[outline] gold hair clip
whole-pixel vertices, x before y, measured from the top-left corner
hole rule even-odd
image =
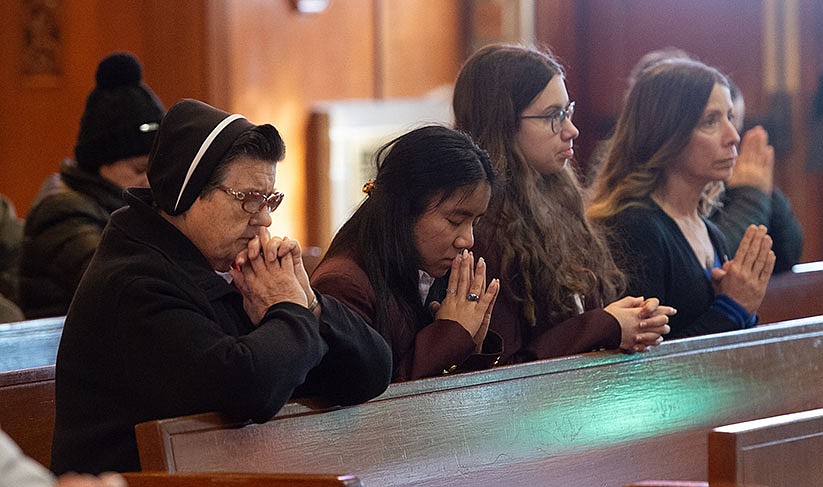
[[[363,186],[361,191],[367,195],[370,195],[374,189],[375,188],[375,184],[374,180],[370,178]]]

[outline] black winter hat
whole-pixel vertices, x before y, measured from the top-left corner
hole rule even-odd
[[[87,172],[98,173],[100,166],[110,164],[121,159],[148,154],[151,149],[153,140],[165,111],[162,104],[150,88],[142,82],[142,67],[132,53],[120,52],[108,56],[99,63],[96,74],[96,86],[88,95],[85,110],[82,116],[75,151],[75,156],[79,167]]]
[[[171,216],[186,212],[198,197],[208,182],[214,170],[237,138],[244,132],[257,127],[240,114],[230,114],[197,100],[183,99],[174,104],[163,119],[155,143],[149,156],[148,178],[154,200],[163,211]],[[272,126],[265,125],[273,130],[278,140],[282,140]]]

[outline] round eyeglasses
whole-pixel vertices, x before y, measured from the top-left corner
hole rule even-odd
[[[519,117],[522,119],[540,119],[549,121],[549,125],[553,133],[555,134],[559,133],[562,128],[563,124],[567,119],[571,122],[575,109],[575,101],[570,101],[564,109],[557,110],[545,115],[523,115]]]
[[[281,203],[284,197],[284,193],[277,191],[270,194],[265,194],[254,191],[243,192],[234,190],[230,188],[222,186],[217,186],[217,188],[225,192],[237,200],[241,202],[241,206],[244,211],[250,214],[255,214],[267,207],[269,213],[274,212]]]

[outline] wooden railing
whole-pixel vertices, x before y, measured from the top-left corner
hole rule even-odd
[[[55,412],[54,365],[13,371],[0,372],[0,426],[11,438],[15,440],[24,452],[45,466],[49,464]]]
[[[774,487],[790,487],[823,485],[823,408],[730,425],[714,429],[708,436],[708,454],[709,458],[708,479],[710,484],[733,483]],[[819,373],[818,379],[823,379],[823,373]]]
[[[64,318],[58,317],[4,324],[0,324],[0,425],[9,436],[14,439],[25,453],[46,466],[50,459],[51,439],[54,426],[54,366]]]
[[[364,487],[361,481],[354,476],[346,475],[275,474],[210,473],[188,474],[154,473],[129,473],[123,474],[128,483],[128,487]]]
[[[823,262],[814,262],[800,265],[793,267],[800,272],[793,271],[775,275],[770,280],[765,297],[758,312],[760,323],[771,323],[812,316],[823,315]]]
[[[818,486],[823,484],[823,408],[722,426],[714,429],[708,433],[708,481],[645,480],[628,484],[624,487],[781,487]]]
[[[322,410],[293,401],[265,425],[236,422],[214,413],[142,423],[136,428],[143,469],[176,472],[228,471],[320,473],[348,471],[368,485],[482,486],[487,485],[589,485],[618,486],[644,478],[697,481],[706,480],[708,430],[717,426],[763,417],[823,407],[820,373],[823,367],[823,316],[743,331],[668,342],[648,354],[595,353],[392,385],[384,395],[359,406]]]
[[[599,421],[602,415],[609,419],[608,435],[603,436],[606,445],[615,440],[614,422],[630,416],[628,399],[615,403],[615,414],[608,414],[599,406],[593,409],[584,396],[575,396],[572,392],[547,389],[544,383],[569,377],[591,374],[605,379],[584,381],[592,388],[591,400],[600,405],[607,391],[621,390],[626,397],[633,390],[662,417],[673,415],[691,401],[688,389],[678,396],[675,388],[662,395],[656,381],[659,374],[653,364],[666,364],[677,353],[691,355],[719,340],[728,346],[737,340],[750,340],[760,336],[760,330],[769,330],[769,337],[783,329],[789,335],[812,326],[818,319],[813,318],[788,325],[773,325],[743,333],[668,342],[651,354],[634,356],[602,353],[565,358],[483,372],[394,385],[379,399],[361,407],[323,414],[300,403],[290,403],[274,420],[286,423],[324,421],[328,418],[336,428],[339,416],[366,414],[370,422],[372,411],[386,420],[407,424],[416,420],[390,416],[394,414],[414,415],[406,409],[419,401],[425,406],[431,401],[453,400],[455,409],[446,407],[432,418],[420,418],[424,428],[454,415],[470,430],[462,433],[445,427],[459,438],[464,435],[472,441],[480,441],[472,425],[477,424],[500,433],[504,440],[511,437],[528,437],[526,453],[512,457],[506,454],[507,461],[530,463],[528,459],[535,448],[547,448],[562,464],[564,437],[573,452],[588,424],[576,422],[577,414],[567,415],[567,411],[592,411],[592,421]],[[54,421],[54,365],[64,317],[0,324],[0,424],[26,453],[45,464],[49,462],[51,437]],[[773,277],[760,312],[761,323],[823,312],[823,270],[782,274]],[[524,409],[512,411],[511,416],[499,411],[484,414],[482,404],[467,402],[463,394],[483,394],[490,403],[511,403],[506,394],[520,394],[519,388],[543,390],[547,397],[555,397],[557,401],[544,407],[534,403],[531,394],[510,404]],[[383,439],[403,452],[403,433],[395,428],[394,436]],[[634,389],[623,376],[630,370],[645,370]],[[412,466],[408,470],[411,478],[436,478],[434,474]],[[556,438],[540,447],[540,438],[548,434],[546,425],[556,424]],[[229,423],[215,415],[206,415],[201,421],[222,427]],[[325,441],[322,431],[309,427],[311,441],[321,444]],[[413,441],[408,452],[413,457],[426,455],[415,450],[426,446]],[[463,466],[446,462],[437,469],[460,471]],[[652,436],[666,435],[661,425],[653,421]],[[690,358],[689,366],[702,370],[702,361]],[[792,408],[782,407],[766,414],[792,413]],[[492,462],[491,456],[468,456],[473,460]],[[516,420],[521,411],[531,411],[535,416]],[[389,463],[400,461],[382,450],[377,457],[385,455]],[[493,452],[492,444],[483,443],[478,451]],[[821,406],[812,402],[797,406],[794,410]],[[751,367],[768,368],[776,365],[762,361]],[[372,409],[374,404],[385,403],[390,410]],[[477,408],[477,417],[472,420],[467,407]],[[686,384],[694,384],[689,378],[673,374]],[[696,401],[714,401],[711,397],[704,398],[698,392]],[[438,445],[438,450],[452,455],[448,448]],[[488,421],[499,422],[507,427],[496,427]],[[751,418],[729,417],[733,422]],[[546,419],[532,426],[535,417]],[[606,380],[614,382],[615,386],[606,388]],[[318,464],[329,460],[321,457],[315,459]],[[346,468],[321,471],[353,471]],[[318,258],[314,248],[309,258]],[[744,380],[731,375],[729,381]],[[786,360],[777,356],[778,365]],[[268,428],[265,424],[250,429]],[[679,399],[672,403],[673,394]],[[616,364],[614,372],[608,368]],[[528,377],[546,377],[540,380]]]
[[[10,323],[0,324],[0,372],[52,365],[55,364],[58,346],[62,332],[65,317],[56,317]]]

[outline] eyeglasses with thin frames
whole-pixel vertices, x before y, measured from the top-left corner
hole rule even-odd
[[[570,101],[564,109],[558,110],[546,115],[522,115],[520,119],[537,119],[548,120],[552,133],[556,134],[559,133],[563,126],[563,124],[567,119],[571,122],[575,109],[575,101]]]
[[[270,194],[264,194],[259,192],[253,191],[244,192],[235,190],[224,186],[217,186],[217,188],[225,192],[237,200],[241,202],[241,206],[244,211],[250,214],[255,214],[262,210],[266,206],[268,209],[269,213],[274,212],[281,203],[285,195],[282,192],[276,191]]]

